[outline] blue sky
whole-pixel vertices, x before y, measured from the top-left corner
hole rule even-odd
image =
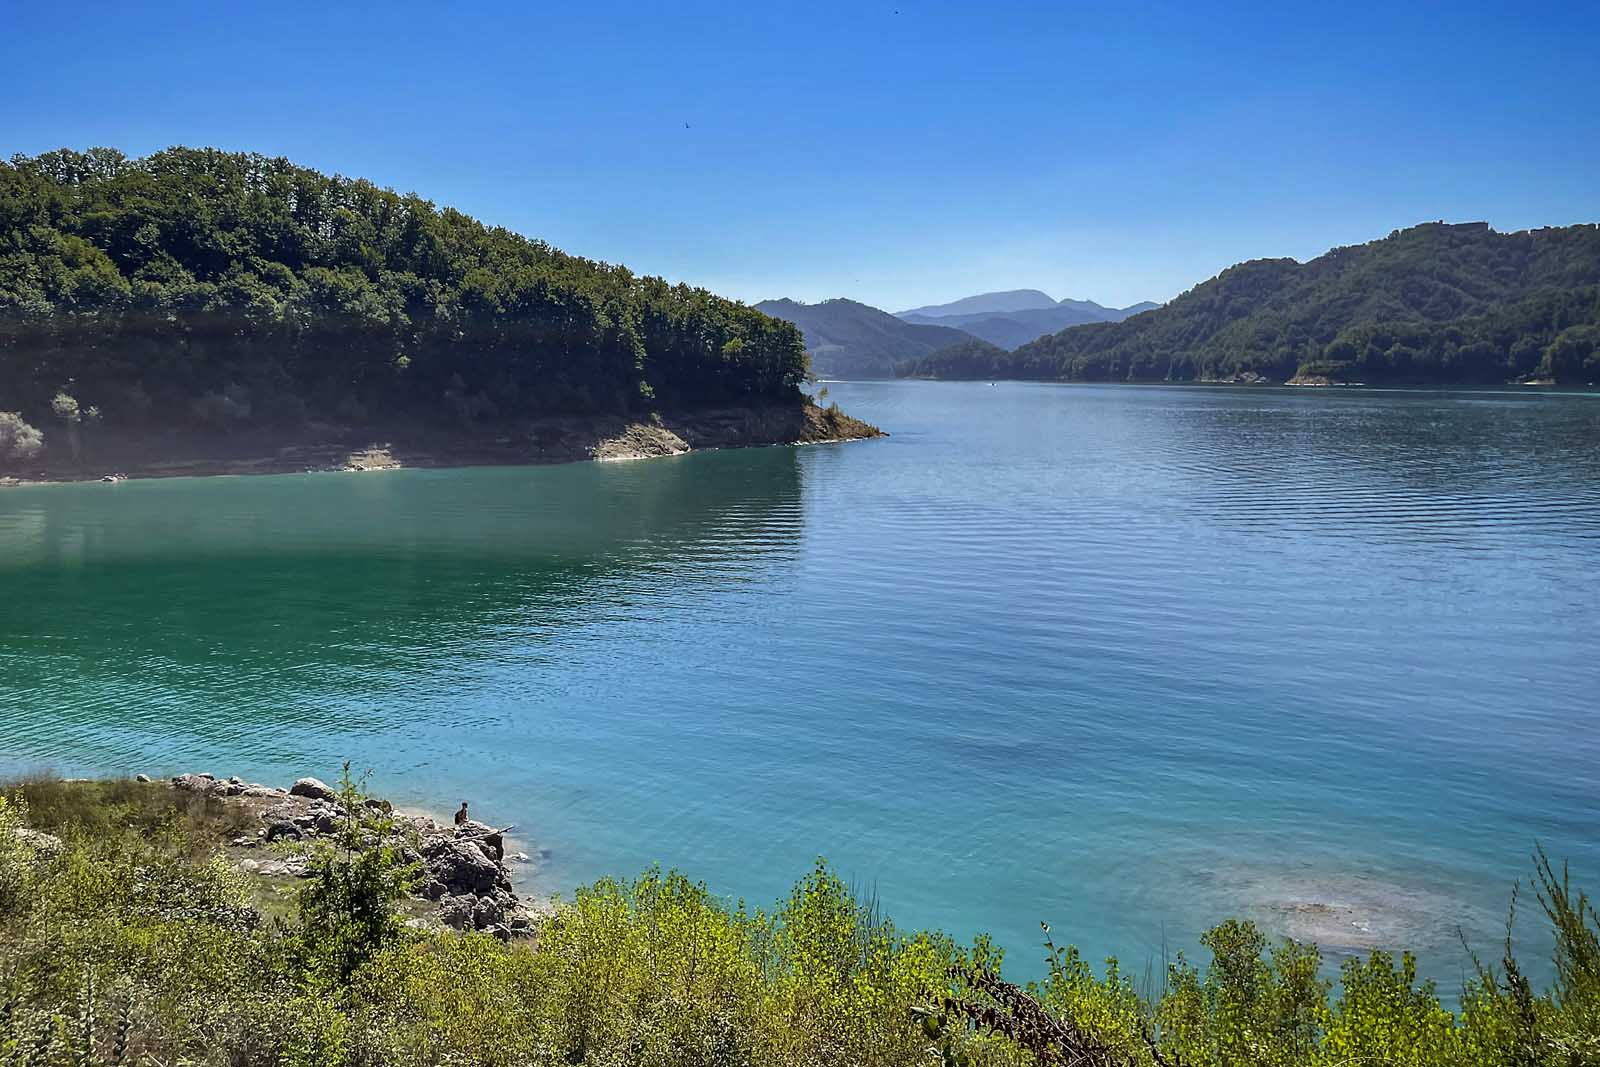
[[[1115,304],[1170,297],[1239,259],[1313,255],[1426,219],[1487,220],[1499,230],[1600,220],[1600,4],[934,4],[903,0],[857,4],[519,3],[270,4],[47,4],[0,0],[0,153],[110,144],[137,155],[174,143],[259,151],[413,192],[574,251],[743,298],[847,296],[892,309],[1019,286]]]

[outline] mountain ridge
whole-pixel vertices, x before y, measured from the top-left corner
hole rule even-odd
[[[1236,264],[1159,308],[1123,320],[1070,327],[1019,347],[1002,360],[971,361],[970,354],[955,350],[925,358],[907,372],[925,377],[1132,381],[1267,380],[1303,383],[1490,383],[1511,380],[1592,381],[1600,377],[1600,226],[1590,223],[1500,234],[1484,223],[1428,222],[1364,244],[1340,247],[1302,263],[1292,259],[1259,259]]]
[[[829,377],[893,378],[902,365],[968,339],[966,332],[940,325],[909,323],[879,309],[847,298],[832,298],[811,305],[787,298],[764,300],[752,306],[753,310],[798,327],[801,331],[814,376]]]
[[[1057,301],[1041,290],[1033,289],[1019,289],[987,292],[961,298],[947,303],[926,305],[893,313],[896,317],[907,318],[913,316],[935,317],[965,314],[1001,314],[1016,311],[1032,310],[1056,306]]]

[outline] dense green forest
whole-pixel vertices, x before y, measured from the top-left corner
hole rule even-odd
[[[997,364],[986,350],[958,346],[907,366],[904,372],[923,377],[1125,381],[1188,381],[1262,377],[1280,382],[1297,375],[1364,383],[1493,383],[1540,378],[1576,384],[1600,380],[1600,226],[1585,225],[1501,234],[1482,224],[1429,223],[1394,233],[1384,240],[1335,250],[1303,264],[1291,259],[1250,261],[1230,268],[1162,307],[1122,322],[1073,327],[1023,346]]]
[[[101,419],[114,424],[210,427],[401,416],[475,422],[546,413],[579,414],[795,401],[808,369],[799,330],[734,301],[568,254],[421,199],[259,155],[173,148],[139,160],[101,147],[0,162],[0,409],[42,426]],[[0,425],[6,442],[26,432]]]
[[[901,366],[902,375],[951,377],[977,379],[996,379],[1010,377],[1010,351],[988,341],[973,337],[942,349],[924,362],[912,362]],[[933,367],[953,369],[951,373],[934,374]]]
[[[0,791],[0,1063],[46,1067],[197,1064],[225,1067],[516,1065],[639,1067],[1587,1067],[1600,1062],[1600,916],[1561,871],[1536,855],[1532,895],[1554,935],[1554,985],[1538,992],[1506,939],[1463,977],[1458,1010],[1448,1009],[1408,955],[1379,951],[1344,961],[1333,977],[1315,945],[1270,940],[1249,922],[1225,921],[1202,937],[1208,963],[1178,957],[1144,977],[1109,960],[1102,969],[1044,934],[1045,977],[1024,988],[1005,980],[1003,953],[983,936],[963,945],[939,933],[899,928],[821,862],[769,911],[727,902],[681,875],[652,870],[635,879],[599,881],[557,904],[528,937],[505,940],[403,920],[399,906],[416,871],[389,818],[345,779],[337,824],[317,844],[267,846],[308,859],[307,877],[284,884],[246,874],[224,854],[229,838],[252,832],[252,815],[213,797],[140,782],[66,783],[40,777]]]

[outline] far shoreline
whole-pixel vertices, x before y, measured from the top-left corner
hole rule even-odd
[[[1547,380],[1509,381],[1498,383],[1472,382],[1361,382],[1263,379],[1258,381],[1228,379],[1130,380],[1043,378],[932,377],[920,374],[896,378],[819,378],[817,383],[825,385],[876,385],[905,382],[933,384],[966,384],[1168,388],[1234,388],[1256,390],[1284,389],[1296,392],[1317,391],[1343,392],[1348,391],[1371,392],[1403,391],[1426,392],[1493,392],[1507,395],[1532,394],[1600,396],[1600,382],[1564,383]]]

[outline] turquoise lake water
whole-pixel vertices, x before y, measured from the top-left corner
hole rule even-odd
[[[1135,971],[1232,913],[1345,952],[1376,944],[1413,946],[1447,991],[1459,987],[1463,958],[1456,930],[1493,955],[1510,889],[1537,840],[1600,889],[1600,397],[1539,391],[1334,391],[896,382],[830,385],[831,400],[892,432],[890,439],[844,445],[740,450],[626,464],[157,481],[0,490],[0,772],[50,767],[64,774],[206,770],[272,781],[370,766],[379,793],[444,810],[467,798],[480,818],[517,825],[537,857],[528,877],[547,892],[660,861],[758,905],[775,901],[822,853],[903,924],[995,934],[1019,975],[1038,971],[1040,919],[1096,957],[1115,952]]]

